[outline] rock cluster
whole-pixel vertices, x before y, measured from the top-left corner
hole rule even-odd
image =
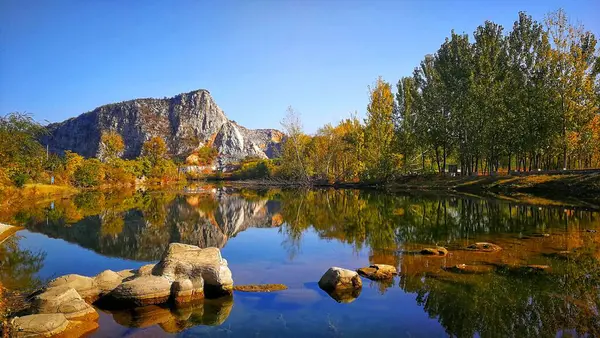
[[[137,270],[126,270],[118,272],[107,270],[94,277],[89,277],[72,274],[59,277],[51,281],[46,288],[31,295],[31,306],[29,315],[13,319],[12,330],[18,337],[49,337],[67,332],[67,336],[76,336],[97,328],[98,315],[91,304],[107,309],[127,309],[161,304],[169,302],[178,305],[205,298],[216,298],[233,293],[233,280],[226,260],[221,257],[220,250],[216,248],[201,249],[195,246],[176,243],[171,243],[160,262],[155,265],[146,265]]]

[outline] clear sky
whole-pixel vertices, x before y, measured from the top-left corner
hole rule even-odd
[[[46,0],[0,0],[0,114],[16,111],[26,111],[41,121],[59,121],[75,116],[104,104],[142,97],[163,97],[202,88],[208,89],[229,118],[251,128],[278,127],[289,104],[300,112],[306,131],[313,132],[328,121],[334,123],[355,111],[364,116],[368,98],[368,87],[380,75],[395,84],[401,76],[409,75],[425,54],[434,53],[451,30],[470,33],[486,20],[496,21],[509,30],[521,9],[541,20],[547,12],[563,7],[574,21],[579,21],[598,36],[600,32],[600,0],[485,1],[301,0],[190,1]]]

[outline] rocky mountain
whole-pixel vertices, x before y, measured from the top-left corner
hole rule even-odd
[[[229,120],[210,95],[209,91],[201,89],[169,98],[159,99],[138,99],[102,106],[76,117],[60,123],[56,123],[48,125],[49,135],[42,140],[54,152],[61,153],[67,149],[87,157],[102,157],[102,149],[100,141],[103,132],[114,131],[121,135],[125,144],[124,158],[133,158],[140,155],[143,143],[153,137],[159,136],[166,140],[171,156],[186,156],[202,146],[211,146],[219,151],[219,163],[226,164],[248,157],[271,158],[276,154],[284,134],[274,129],[261,129],[253,130],[242,127],[234,121]]]

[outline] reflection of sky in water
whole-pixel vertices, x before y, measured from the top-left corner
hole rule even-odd
[[[252,336],[265,337],[280,336],[295,337],[318,336],[351,336],[358,334],[423,337],[444,336],[444,330],[435,319],[431,319],[415,301],[415,295],[405,293],[397,286],[398,281],[382,296],[375,284],[366,280],[361,295],[351,304],[338,304],[318,287],[317,282],[325,271],[332,266],[352,268],[368,265],[368,254],[365,249],[356,253],[350,245],[331,240],[321,240],[312,229],[303,233],[299,249],[293,258],[282,243],[286,237],[276,228],[259,229],[252,228],[238,234],[228,242],[223,251],[223,255],[228,261],[236,283],[240,284],[261,283],[284,283],[290,288],[285,291],[270,293],[235,293],[233,310],[225,322],[220,327],[198,326],[179,333],[183,338],[206,334],[213,336]],[[40,234],[21,231],[20,247],[32,250],[44,250],[47,255],[38,277],[45,278],[73,273],[92,276],[106,269],[117,270],[136,268],[147,263],[108,257],[59,239],[52,239]],[[110,315],[103,313],[99,321],[100,329],[93,335],[100,337],[130,336],[168,336],[163,330],[156,326],[142,329],[128,328],[115,323]]]

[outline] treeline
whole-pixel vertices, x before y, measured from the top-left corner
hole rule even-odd
[[[21,187],[28,183],[51,183],[53,179],[55,184],[70,185],[81,187],[95,187],[103,185],[127,185],[134,184],[137,179],[145,179],[154,183],[161,183],[178,179],[177,165],[168,157],[166,143],[161,137],[154,137],[144,143],[141,156],[132,160],[120,159],[125,145],[120,135],[114,132],[107,132],[101,135],[100,152],[100,158],[86,158],[74,152],[67,151],[61,156],[51,153],[39,142],[40,137],[47,132],[45,128],[35,121],[28,114],[12,113],[5,116],[0,116],[0,187],[12,186]]]
[[[336,126],[326,125],[313,136],[304,134],[298,114],[291,109],[282,124],[288,136],[282,152],[282,175],[303,180],[325,179],[331,181],[347,181],[366,180],[385,181],[402,174],[422,172],[446,172],[452,164],[464,174],[479,173],[495,173],[501,170],[571,169],[600,167],[600,64],[595,35],[580,25],[571,24],[563,10],[548,14],[543,23],[521,12],[511,30],[507,34],[501,25],[488,21],[476,29],[472,36],[452,32],[436,52],[425,56],[413,73],[398,80],[395,93],[389,83],[380,78],[370,90],[370,100],[365,121],[361,121],[355,117],[342,121]]]

